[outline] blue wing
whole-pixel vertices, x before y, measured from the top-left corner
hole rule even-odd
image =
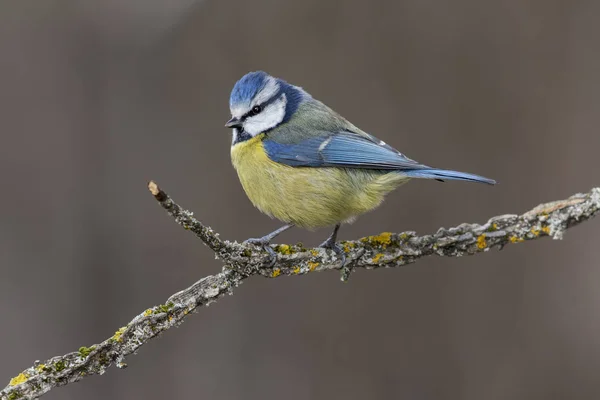
[[[382,142],[376,142],[376,139],[349,132],[341,132],[306,139],[298,143],[289,144],[279,143],[267,138],[263,143],[266,152],[270,159],[277,162],[296,167],[339,167],[396,170],[407,170],[427,168],[427,167],[412,160]]]
[[[267,137],[262,143],[269,158],[273,161],[295,167],[332,167],[389,170],[400,171],[407,176],[414,178],[460,180],[496,184],[494,180],[477,175],[455,171],[432,168],[412,160],[386,144],[369,135],[361,135],[351,132],[329,133],[305,139],[297,143],[280,143]]]

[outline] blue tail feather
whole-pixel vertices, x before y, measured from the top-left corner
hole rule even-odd
[[[488,178],[473,174],[449,170],[426,168],[428,169],[405,170],[401,172],[409,177],[414,178],[434,179],[443,180],[445,179],[450,180],[457,180],[484,183],[492,185],[496,184],[496,181]]]

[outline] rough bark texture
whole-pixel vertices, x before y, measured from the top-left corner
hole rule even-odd
[[[595,216],[600,211],[600,188],[594,188],[589,193],[572,195],[569,199],[542,204],[521,215],[505,215],[494,217],[484,224],[464,224],[448,229],[442,228],[432,235],[417,236],[415,232],[386,233],[341,243],[346,253],[346,265],[342,268],[340,261],[332,251],[317,248],[308,250],[300,245],[272,245],[278,258],[272,267],[270,256],[258,247],[221,240],[213,230],[194,218],[191,212],[184,210],[154,183],[150,182],[149,189],[157,201],[180,225],[196,234],[225,264],[220,273],[203,278],[188,288],[173,295],[163,304],[147,309],[103,342],[89,347],[81,347],[78,351],[36,363],[13,378],[0,393],[0,399],[36,398],[56,387],[75,382],[89,375],[102,374],[112,363],[121,368],[126,367],[125,358],[151,339],[166,330],[181,323],[188,314],[200,306],[209,304],[225,294],[229,294],[244,280],[256,274],[272,278],[285,275],[300,275],[316,271],[340,269],[342,280],[347,280],[352,270],[358,268],[396,267],[412,263],[422,257],[433,255],[456,257],[484,252],[494,247],[501,249],[506,245],[548,236],[560,240],[567,229]]]

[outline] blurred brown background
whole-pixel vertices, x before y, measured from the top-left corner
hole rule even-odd
[[[151,178],[225,238],[240,240],[266,233],[280,225],[255,211],[244,194],[229,160],[228,97],[234,81],[250,70],[262,69],[303,87],[363,128],[423,163],[483,174],[501,182],[496,186],[416,181],[395,192],[380,209],[341,229],[342,240],[385,231],[415,230],[423,234],[464,222],[483,222],[495,214],[513,213],[599,185],[600,65],[600,2],[545,0],[374,1],[176,0],[18,1],[0,2],[0,179],[4,193],[0,198],[0,378],[5,382],[36,360],[58,355],[104,340],[136,314],[221,267],[208,249],[164,214],[145,188]],[[571,230],[562,243],[545,239],[463,259],[429,258],[398,270],[358,271],[347,285],[334,272],[273,280],[256,278],[149,345],[128,359],[130,367],[50,392],[47,399],[340,399],[597,399],[600,395],[600,310],[599,220]],[[316,245],[330,233],[293,230],[279,240]]]

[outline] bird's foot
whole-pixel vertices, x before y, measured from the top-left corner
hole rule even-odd
[[[340,245],[336,243],[334,238],[330,237],[325,241],[318,246],[318,247],[333,250],[336,255],[340,258],[342,263],[342,267],[345,265],[346,257],[345,253],[343,249]]]
[[[319,247],[333,250],[336,255],[341,259],[341,279],[343,282],[347,282],[352,272],[352,268],[346,265],[346,257],[345,253],[343,249],[340,245],[336,243],[334,239],[330,237],[326,241],[322,243]]]
[[[271,248],[270,243],[271,237],[268,235],[260,238],[250,238],[244,241],[243,244],[250,244],[255,245],[260,247],[269,254],[270,260],[269,267],[271,267],[275,264],[277,256],[275,251]]]

